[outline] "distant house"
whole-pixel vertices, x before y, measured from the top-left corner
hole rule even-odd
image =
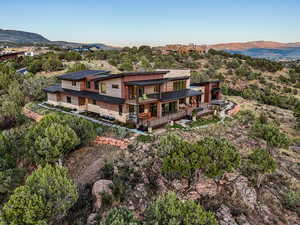
[[[131,123],[141,128],[149,128],[156,127],[169,122],[190,116],[201,107],[203,103],[209,103],[214,99],[221,99],[221,94],[216,90],[218,84],[211,83],[203,84],[204,88],[197,90],[190,88],[190,70],[176,70],[144,72],[136,72],[112,74],[108,71],[96,70],[87,70],[79,72],[65,74],[57,77],[61,80],[61,84],[46,88],[49,104],[62,106],[73,109],[94,112],[104,117],[114,119],[124,123]]]
[[[12,52],[10,53],[0,54],[0,62],[3,61],[9,60],[10,59],[14,59],[24,55],[24,52]]]

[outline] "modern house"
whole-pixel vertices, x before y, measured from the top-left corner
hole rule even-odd
[[[209,103],[214,99],[220,99],[221,96],[219,91],[219,82],[198,84],[197,88],[190,89],[190,70],[184,70],[157,71],[149,72],[136,72],[113,74],[109,71],[97,70],[87,70],[62,75],[57,77],[61,80],[61,84],[46,88],[47,95],[49,104],[61,106],[73,109],[93,112],[99,114],[104,117],[114,119],[124,123],[131,123],[141,128],[151,128],[192,115],[192,113],[200,109],[202,104]]]

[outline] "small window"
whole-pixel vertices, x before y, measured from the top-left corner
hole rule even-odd
[[[123,110],[123,109],[122,105],[119,105],[119,115],[122,116]]]
[[[160,85],[155,85],[154,90],[155,93],[158,93],[160,89]]]
[[[144,105],[139,105],[139,113],[144,113],[145,110]]]
[[[72,81],[72,86],[76,86],[76,81]]]
[[[99,90],[99,82],[94,82],[94,86],[96,90]]]
[[[115,89],[119,89],[119,85],[117,84],[112,84],[112,88]]]
[[[104,93],[105,95],[106,91],[106,84],[105,83],[101,83],[101,93]]]
[[[90,81],[86,81],[86,88],[91,88],[91,84]]]
[[[93,105],[96,105],[97,104],[96,100],[93,99],[92,102]]]
[[[67,103],[71,103],[71,97],[69,96],[68,95],[66,101],[67,99]]]
[[[180,100],[179,98],[179,104],[185,104],[185,98],[181,98]]]

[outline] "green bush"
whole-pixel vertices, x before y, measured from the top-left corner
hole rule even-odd
[[[54,123],[63,124],[61,125],[66,125],[73,129],[80,140],[80,144],[87,144],[88,142],[96,137],[96,131],[93,123],[85,119],[74,116],[62,114],[55,113],[51,113],[51,114],[46,115],[42,120],[38,122],[35,129],[40,132],[42,131],[51,124]],[[39,133],[37,132],[36,136]]]
[[[164,175],[171,179],[181,177],[190,178],[197,169],[201,169],[207,177],[216,177],[220,176],[225,172],[230,172],[239,167],[240,163],[240,157],[238,152],[234,146],[226,140],[224,139],[205,138],[194,144],[185,141],[174,135],[163,138],[160,144],[161,151],[163,159],[163,165],[162,170]]]
[[[292,210],[296,212],[300,215],[300,192],[295,191],[291,190],[287,192],[283,195],[283,203],[286,208]]]
[[[137,141],[140,142],[149,143],[154,141],[155,139],[155,137],[151,135],[140,135],[138,136],[137,137]]]
[[[110,211],[108,215],[99,225],[138,225],[140,224],[131,212],[126,208],[122,207],[123,208],[115,208]]]
[[[77,200],[78,196],[75,184],[69,179],[66,168],[60,167],[54,167],[47,165],[44,168],[40,167],[36,170],[27,178],[24,186],[18,187],[10,197],[9,201],[3,206],[2,213],[0,216],[0,224],[3,225],[45,225],[60,220]]]
[[[276,170],[277,166],[277,164],[273,157],[271,156],[269,152],[264,149],[255,149],[248,157],[246,160],[246,167],[248,176],[250,174],[256,176],[260,174],[265,174],[272,173]]]
[[[192,200],[182,201],[177,197],[175,193],[170,193],[160,197],[146,210],[145,217],[146,224],[153,225],[217,225],[218,223],[213,213],[205,211],[202,206],[199,205]]]
[[[72,65],[68,67],[68,68],[67,72],[69,73],[73,72],[77,72],[85,70],[89,69],[88,68],[85,64],[81,63],[76,63]]]
[[[53,114],[49,114],[29,130],[25,137],[25,144],[29,151],[29,156],[32,157],[37,164],[52,163],[56,162],[62,155],[70,150],[74,149],[81,142],[74,130],[66,124],[60,122],[60,116]]]
[[[279,148],[288,146],[290,142],[289,138],[283,133],[279,130],[278,126],[277,126],[274,124],[264,124],[258,121],[259,122],[254,123],[251,129],[252,134],[256,137],[260,138],[266,141],[268,146],[272,148],[273,147],[277,147]]]

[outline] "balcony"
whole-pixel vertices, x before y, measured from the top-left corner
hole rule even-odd
[[[133,105],[144,104],[156,102],[158,101],[158,98],[149,95],[143,94],[143,96],[142,97],[134,98],[133,97],[129,99],[128,100],[127,98],[125,103],[128,104]]]
[[[171,121],[178,120],[187,116],[188,114],[189,116],[189,110],[183,110],[175,113],[169,114],[160,118],[154,117],[149,118],[145,119],[141,119],[140,124],[141,125],[147,127],[156,127],[167,123]]]

